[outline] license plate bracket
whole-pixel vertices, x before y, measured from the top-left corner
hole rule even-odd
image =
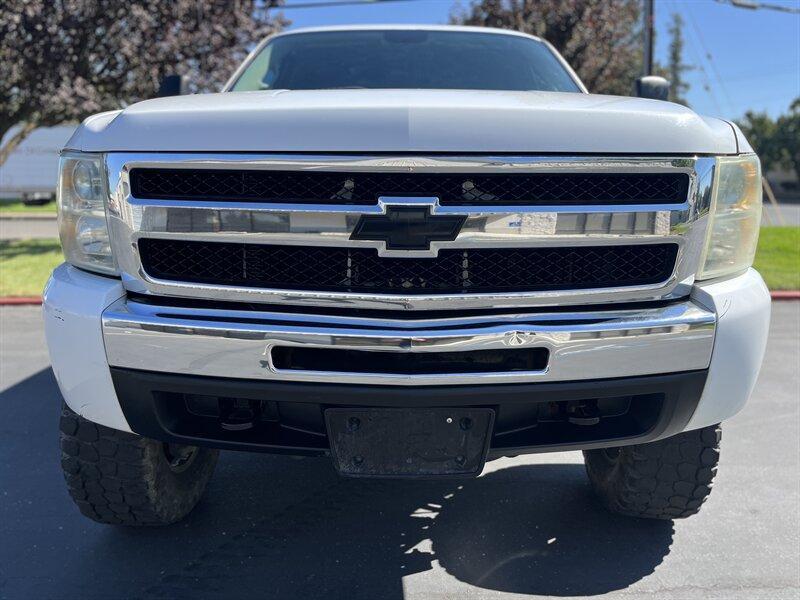
[[[482,470],[488,450],[495,414],[491,408],[331,408],[324,411],[327,431],[335,466],[340,474],[352,477],[406,477],[477,476]]]

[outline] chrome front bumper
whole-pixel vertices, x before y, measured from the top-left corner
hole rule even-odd
[[[716,328],[716,313],[689,299],[654,308],[576,312],[537,312],[411,320],[333,316],[317,314],[158,306],[120,298],[102,313],[102,329],[109,366],[149,371],[258,380],[398,385],[441,385],[551,382],[601,379],[708,369],[711,358]],[[350,372],[281,370],[274,366],[271,351],[276,345],[405,353],[450,352],[527,347],[549,349],[549,365],[540,371],[409,375],[359,372],[357,363]]]

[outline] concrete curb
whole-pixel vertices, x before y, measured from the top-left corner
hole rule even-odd
[[[0,306],[21,305],[42,305],[42,298],[38,296],[10,296],[8,297],[0,297]],[[800,289],[793,291],[775,291],[769,292],[773,301],[796,301],[800,300]]]
[[[57,220],[57,213],[22,213],[0,212],[0,221],[6,220],[7,221],[53,221]]]

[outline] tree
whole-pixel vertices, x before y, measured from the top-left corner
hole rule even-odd
[[[542,37],[555,46],[592,92],[623,95],[630,95],[635,80],[640,74],[642,62],[642,48],[639,0],[475,0],[467,10],[451,15],[451,21],[462,24],[512,29]]]
[[[0,150],[0,166],[27,134],[35,128],[80,120],[95,112],[116,109],[153,96],[162,77],[175,71],[190,77],[192,92],[218,89],[244,57],[252,44],[283,25],[283,20],[271,18],[269,11],[275,1],[239,0],[172,0],[1,0],[0,5],[0,140],[14,125],[19,126]]]
[[[791,103],[788,113],[773,119],[766,113],[749,111],[745,114],[745,118],[737,123],[760,158],[764,173],[777,168],[782,168],[793,171],[800,181],[800,96]]]
[[[782,153],[777,135],[777,123],[765,112],[747,111],[743,120],[737,122],[742,131],[759,156],[762,164],[762,169],[764,173],[774,169],[780,165]]]
[[[747,111],[743,120],[737,122],[742,131],[761,160],[761,166],[764,173],[780,167],[794,172],[800,182],[800,98],[795,98],[789,107],[789,111],[775,119],[764,112]]]
[[[672,13],[672,23],[669,29],[670,40],[667,73],[667,77],[670,81],[670,93],[669,100],[684,105],[688,105],[685,95],[688,91],[690,87],[689,83],[684,79],[684,74],[695,67],[683,63],[683,55],[684,43],[683,32],[684,22],[679,13]]]
[[[800,182],[800,96],[792,102],[788,113],[779,117],[776,122],[777,134],[779,145],[782,149],[780,163],[782,167],[793,170]]]

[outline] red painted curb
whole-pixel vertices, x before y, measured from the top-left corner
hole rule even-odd
[[[780,301],[785,300],[800,300],[800,290],[795,290],[793,291],[774,291],[770,292],[772,300],[776,300]]]
[[[42,305],[42,298],[37,296],[30,296],[28,297],[0,297],[0,306],[7,305]],[[772,301],[783,301],[800,300],[800,290],[795,290],[793,291],[771,291],[770,293]]]
[[[20,296],[18,297],[0,297],[0,306],[7,305],[42,305],[42,298],[39,296]]]

